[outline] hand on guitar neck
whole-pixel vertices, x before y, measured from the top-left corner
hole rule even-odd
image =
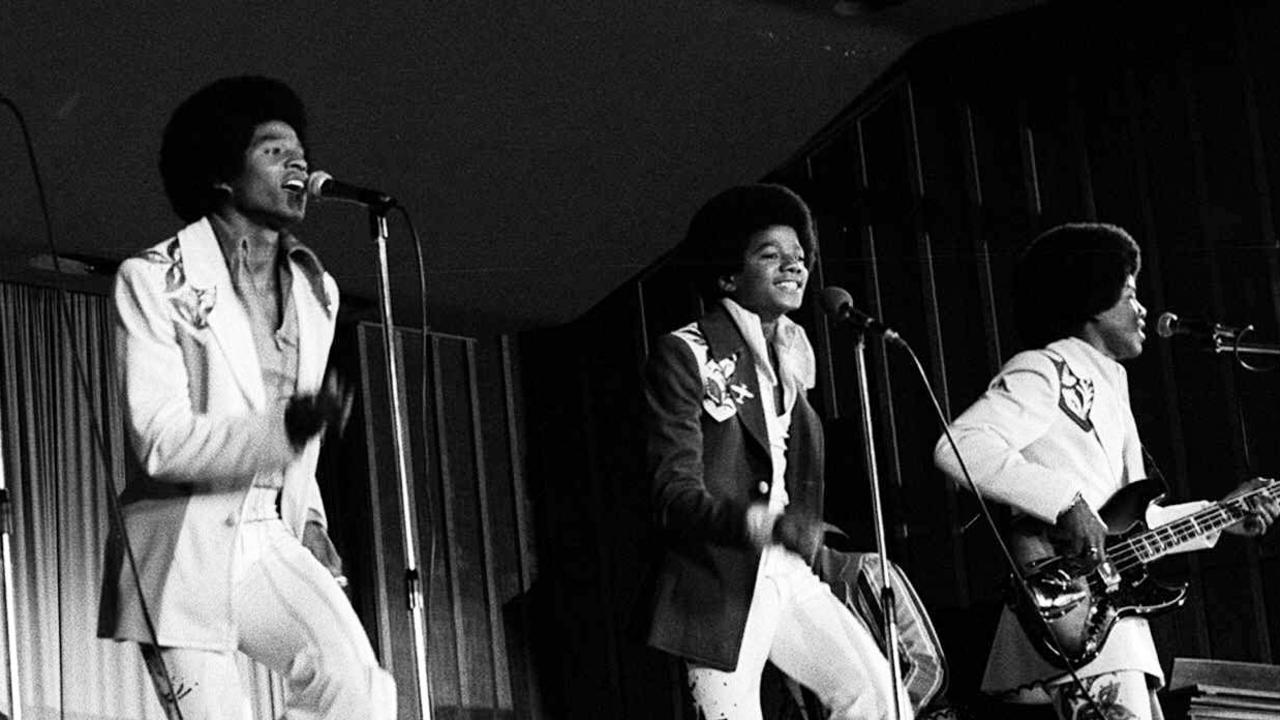
[[[1252,492],[1266,486],[1273,481],[1271,479],[1259,477],[1246,481],[1225,496],[1222,500],[1225,502],[1242,495],[1253,493],[1248,499],[1249,514],[1242,522],[1224,528],[1224,532],[1247,537],[1256,537],[1265,534],[1270,527],[1280,515],[1280,500],[1270,494]]]
[[[1105,560],[1108,528],[1097,513],[1090,507],[1080,494],[1077,494],[1071,505],[1060,513],[1055,524],[1049,534],[1053,541],[1065,555],[1078,559],[1087,566],[1093,566]]]
[[[1151,503],[1163,496],[1163,485],[1149,479],[1131,483],[1115,493],[1096,513],[1079,498],[1050,525],[1025,517],[1013,523],[1008,540],[1016,562],[1024,573],[1029,593],[1014,592],[1009,599],[1034,647],[1051,663],[1060,667],[1084,665],[1097,656],[1116,620],[1128,616],[1150,617],[1181,605],[1186,600],[1186,585],[1167,585],[1148,575],[1147,564],[1200,538],[1223,532],[1252,537],[1264,534],[1280,515],[1280,481],[1257,478],[1245,482],[1219,501],[1150,529],[1143,520]],[[1098,553],[1089,554],[1090,546],[1098,547]]]

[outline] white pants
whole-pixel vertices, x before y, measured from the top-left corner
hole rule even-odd
[[[761,720],[760,679],[766,661],[771,661],[780,671],[816,693],[832,717],[842,720],[872,720],[893,719],[894,710],[888,664],[868,630],[796,554],[771,546],[763,554],[736,669],[729,673],[693,663],[688,663],[688,683],[701,718],[712,720]],[[901,696],[901,707],[908,718],[912,710],[905,692]]]
[[[394,719],[396,711],[395,685],[391,676],[379,667],[362,625],[333,577],[287,529],[279,519],[244,523],[241,528],[232,595],[232,609],[239,650],[284,677],[287,691],[285,719],[296,720]],[[184,648],[160,648],[160,653],[172,684],[166,681],[151,646],[143,646],[143,654],[161,703],[170,719],[178,717],[172,704],[179,703],[183,720],[252,720],[249,702],[241,688],[234,653]]]
[[[1163,720],[1164,716],[1154,688],[1144,672],[1137,670],[1122,670],[1081,678],[1093,701],[1107,718],[1120,717],[1136,720]],[[1084,720],[1096,716],[1087,700],[1083,697],[1074,681],[1050,686],[1049,693],[1055,710],[1060,720]]]

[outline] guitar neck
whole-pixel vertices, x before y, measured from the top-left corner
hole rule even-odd
[[[1150,562],[1196,539],[1231,526],[1246,519],[1250,513],[1248,501],[1254,497],[1262,496],[1272,499],[1280,497],[1280,484],[1274,482],[1228,500],[1220,501],[1190,515],[1127,539],[1108,549],[1108,554],[1114,554],[1116,550],[1128,549],[1144,562]]]

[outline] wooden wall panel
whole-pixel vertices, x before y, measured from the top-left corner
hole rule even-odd
[[[527,638],[530,625],[528,597],[535,568],[523,475],[520,394],[512,389],[519,375],[506,338],[489,341],[432,333],[424,339],[422,333],[400,329],[396,338],[409,457],[412,508],[418,527],[417,559],[428,599],[427,657],[431,698],[436,718],[541,717],[539,694]],[[381,659],[398,680],[400,718],[418,717],[410,619],[404,585],[405,566],[381,328],[361,323],[342,334],[334,362],[362,381],[349,432],[338,447],[344,466],[320,478],[330,507],[336,507],[338,545],[351,564],[353,603],[371,631]]]

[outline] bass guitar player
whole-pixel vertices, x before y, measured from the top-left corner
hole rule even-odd
[[[983,691],[1014,701],[1051,701],[1060,718],[1092,717],[1091,705],[1109,718],[1163,719],[1156,692],[1165,682],[1146,619],[1127,605],[1137,604],[1125,583],[1138,584],[1145,555],[1138,550],[1179,551],[1211,547],[1222,531],[1251,536],[1264,534],[1280,512],[1273,485],[1262,479],[1249,480],[1230,491],[1220,504],[1201,502],[1163,506],[1153,501],[1161,494],[1146,478],[1142,448],[1130,404],[1128,378],[1121,361],[1136,358],[1143,349],[1146,311],[1136,294],[1142,255],[1135,241],[1120,227],[1098,223],[1059,225],[1035,239],[1018,260],[1015,277],[1014,317],[1026,350],[1008,360],[985,392],[949,426],[952,443],[944,434],[935,448],[935,463],[954,481],[969,488],[957,454],[982,497],[1010,507],[1021,562],[1040,593],[1044,612],[1057,613],[1068,659],[1081,662],[1078,685],[1063,668],[1062,658],[1043,652],[1043,638],[1032,638],[1011,609],[1002,615],[984,673]],[[1195,537],[1142,536],[1146,527],[1157,529],[1180,517]],[[1123,521],[1114,510],[1121,504],[1131,510]],[[1165,594],[1159,602],[1177,604],[1180,598]],[[1101,511],[1112,515],[1110,528]]]

